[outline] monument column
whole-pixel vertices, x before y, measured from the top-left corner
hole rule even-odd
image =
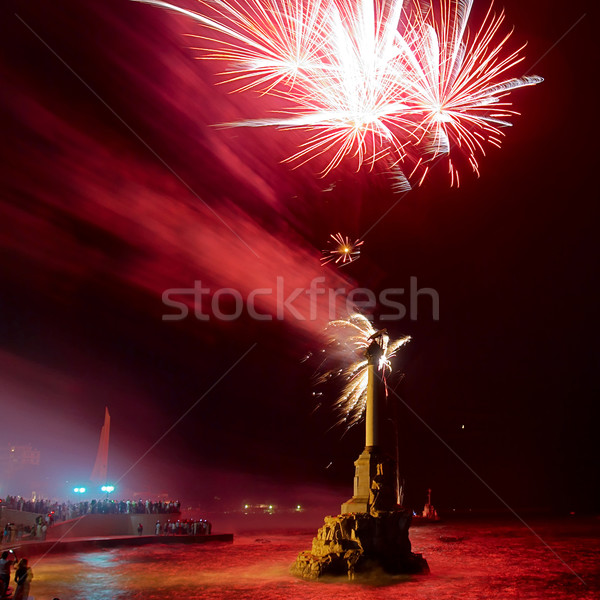
[[[341,505],[341,515],[325,517],[325,522],[313,540],[311,550],[300,553],[291,569],[292,573],[307,579],[316,579],[325,575],[347,574],[351,580],[356,572],[382,570],[389,573],[415,573],[428,571],[427,561],[420,555],[412,552],[408,533],[413,512],[398,505],[394,460],[384,454],[385,441],[380,428],[380,421],[383,417],[383,383],[379,367],[386,341],[384,329],[374,334],[366,351],[368,374],[365,422],[365,448],[355,462],[354,493],[352,498]]]
[[[381,347],[377,340],[373,340],[366,352],[366,357],[368,361],[368,374],[367,397],[365,421],[366,422],[365,439],[365,449],[375,449],[379,447],[379,423],[381,380],[379,374],[379,365],[383,352]]]
[[[367,397],[365,416],[365,447],[363,451],[355,462],[354,492],[353,497],[343,504],[341,508],[342,514],[349,513],[368,513],[371,508],[372,488],[374,479],[378,476],[381,480],[381,473],[378,474],[378,465],[381,470],[383,458],[380,451],[380,433],[381,391],[382,383],[379,371],[380,360],[383,355],[381,340],[382,333],[378,332],[373,338],[365,353],[368,363],[368,374]]]
[[[366,351],[368,374],[365,422],[365,448],[355,462],[354,493],[352,498],[341,505],[341,515],[325,517],[325,522],[313,540],[311,550],[300,553],[291,570],[295,574],[307,579],[316,579],[324,575],[347,574],[351,580],[356,572],[380,569],[389,573],[415,573],[428,571],[427,561],[420,555],[412,552],[408,533],[413,512],[398,505],[394,460],[384,454],[384,438],[380,429],[380,421],[383,417],[383,383],[379,368],[385,345],[385,329],[374,334]]]

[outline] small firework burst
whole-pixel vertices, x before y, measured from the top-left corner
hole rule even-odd
[[[323,250],[323,255],[321,259],[323,266],[331,262],[343,266],[357,260],[360,256],[360,247],[365,242],[358,239],[351,243],[349,236],[343,237],[341,233],[330,234],[331,240],[328,241],[330,248]]]

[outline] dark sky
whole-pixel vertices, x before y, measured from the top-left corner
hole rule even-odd
[[[597,368],[596,292],[597,176],[590,16],[586,2],[505,1],[507,28],[514,24],[514,43],[528,42],[525,60],[512,74],[539,74],[545,83],[513,93],[516,116],[500,151],[492,147],[481,163],[481,178],[464,171],[459,189],[449,187],[445,168],[435,169],[424,185],[398,200],[381,170],[356,172],[349,163],[320,180],[316,163],[293,169],[283,162],[304,138],[300,132],[215,128],[214,124],[264,116],[279,100],[237,93],[217,83],[220,65],[195,60],[186,34],[195,28],[183,18],[145,5],[113,0],[86,2],[11,1],[3,4],[0,109],[2,116],[0,224],[1,261],[0,320],[1,444],[30,442],[42,452],[43,484],[53,495],[68,489],[65,483],[91,471],[105,404],[112,414],[111,473],[124,490],[165,490],[188,498],[261,496],[263,485],[282,490],[331,484],[351,493],[353,465],[363,442],[362,426],[344,434],[330,408],[336,389],[324,388],[319,409],[311,387],[325,321],[322,299],[317,320],[252,320],[246,314],[234,321],[162,320],[171,310],[160,300],[165,289],[192,287],[196,279],[212,289],[234,288],[245,298],[255,289],[275,287],[279,276],[289,291],[323,275],[326,287],[408,288],[411,277],[440,294],[440,320],[433,319],[427,298],[420,298],[418,318],[385,323],[393,336],[414,336],[395,364],[405,379],[391,379],[406,406],[399,402],[402,463],[411,501],[418,505],[431,485],[441,506],[501,507],[499,500],[446,448],[446,443],[508,504],[577,510],[599,508],[596,442]],[[321,268],[318,258],[330,232],[365,238],[361,259],[343,270]],[[129,468],[204,394],[203,399],[128,473]],[[259,311],[276,316],[275,296],[261,296]],[[306,315],[307,298],[297,304]]]

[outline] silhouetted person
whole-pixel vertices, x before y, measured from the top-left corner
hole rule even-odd
[[[24,558],[19,561],[17,569],[15,573],[15,581],[17,585],[13,598],[13,600],[26,600],[29,596],[30,584],[33,577],[32,569],[27,566],[27,559]]]
[[[3,596],[8,595],[7,592],[10,585],[10,572],[11,566],[13,561],[10,558],[9,551],[3,551],[0,560],[0,595]]]
[[[143,527],[142,523],[139,523],[137,530],[139,535],[141,536],[143,532]]]

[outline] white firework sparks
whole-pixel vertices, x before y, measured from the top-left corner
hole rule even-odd
[[[297,165],[325,155],[324,175],[348,158],[356,160],[357,169],[366,164],[370,169],[383,158],[399,172],[403,162],[412,165],[409,175],[395,176],[397,183],[404,177],[403,189],[409,189],[408,181],[417,173],[421,184],[435,158],[447,155],[452,184],[460,183],[452,154],[458,152],[465,154],[473,171],[479,174],[478,157],[485,154],[486,145],[500,146],[503,128],[511,124],[507,119],[516,114],[502,99],[513,90],[542,82],[540,76],[507,77],[507,71],[523,60],[522,48],[513,52],[505,51],[510,34],[501,34],[505,14],[494,15],[491,6],[480,27],[471,33],[467,27],[474,0],[197,0],[201,12],[187,10],[159,0],[134,0],[178,12],[197,22],[205,31],[191,35],[200,41],[201,58],[227,62],[225,80],[236,85],[236,91],[255,90],[284,98],[293,104],[279,116],[265,119],[248,119],[223,125],[233,127],[271,127],[306,130],[310,136],[288,160]]]
[[[345,368],[327,372],[318,379],[316,383],[322,383],[334,377],[340,377],[346,382],[342,393],[336,403],[336,407],[341,413],[340,422],[350,427],[360,420],[366,408],[368,375],[368,361],[364,354],[376,335],[381,333],[382,348],[383,352],[379,364],[379,369],[384,376],[392,371],[391,361],[398,349],[410,341],[410,336],[405,336],[396,340],[391,341],[385,330],[378,332],[367,318],[360,314],[356,313],[345,319],[335,320],[330,322],[326,328],[326,332],[332,352],[341,354],[350,364]]]

